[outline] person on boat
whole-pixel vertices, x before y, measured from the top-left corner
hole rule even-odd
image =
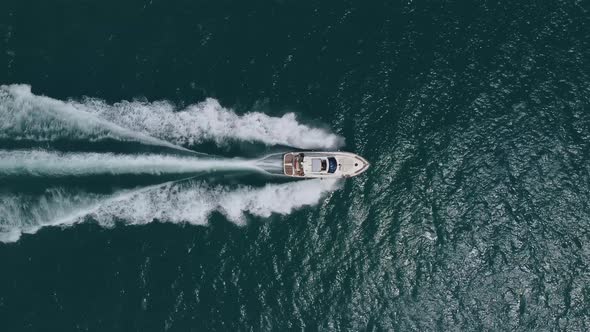
[[[300,176],[304,176],[303,163],[304,157],[304,153],[300,153],[295,159],[295,169],[298,175]]]

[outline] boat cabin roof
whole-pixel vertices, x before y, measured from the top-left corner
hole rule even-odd
[[[306,170],[304,166],[304,171],[308,172],[317,173],[334,173],[337,168],[337,162],[336,158],[332,157],[311,157],[311,163],[307,162],[304,158],[303,164],[308,166]]]

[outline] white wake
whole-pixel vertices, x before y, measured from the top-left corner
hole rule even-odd
[[[189,173],[246,169],[244,170],[262,171],[252,161],[237,159],[220,158],[216,159],[206,159],[194,157],[181,157],[166,155],[120,155],[109,153],[62,153],[39,150],[22,150],[10,151],[0,150],[0,176],[28,175],[37,176],[79,176],[105,174],[117,175],[122,174],[153,174],[151,175]]]
[[[222,107],[213,98],[178,111],[170,102],[122,102],[112,105],[96,99],[87,99],[81,102],[58,100],[43,96],[34,95],[28,85],[2,85],[0,89],[0,139],[37,141],[80,140],[97,141],[107,139],[130,141],[193,152],[179,145],[188,146],[210,140],[222,145],[234,141],[260,142],[269,145],[282,145],[300,148],[336,148],[343,144],[342,138],[325,130],[300,124],[292,113],[277,118],[254,112],[241,115]],[[155,221],[206,225],[212,212],[217,211],[239,226],[246,222],[246,215],[267,217],[274,213],[284,215],[304,206],[317,204],[326,194],[337,189],[338,182],[331,180],[306,180],[282,184],[269,184],[263,187],[240,186],[236,187],[210,186],[189,181],[172,183],[133,190],[120,191],[110,195],[89,193],[58,188],[49,189],[40,195],[8,192],[0,187],[0,242],[17,241],[22,233],[33,233],[46,226],[68,226],[89,218],[106,227],[114,225],[116,220],[132,224],[143,224]],[[102,174],[187,174],[220,170],[242,170],[263,171],[281,174],[282,168],[280,156],[255,160],[185,157],[166,155],[130,155],[80,152],[68,153],[39,150],[0,151],[0,181],[7,176],[37,176],[41,177],[82,176]]]
[[[66,222],[77,216],[84,216],[89,211],[97,207],[100,203],[105,201],[108,196],[98,194],[69,192],[61,188],[47,189],[43,195],[29,195],[21,193],[0,193],[0,242],[16,242],[20,237],[21,233],[34,233],[39,229],[46,226],[62,224],[62,220]]]
[[[111,105],[99,99],[87,98],[83,101],[62,101],[32,94],[29,85],[9,85],[0,87],[0,115],[4,121],[0,125],[0,138],[38,139],[49,140],[74,138],[87,138],[96,140],[106,138],[133,140],[148,144],[179,148],[175,145],[191,145],[207,141],[223,144],[233,141],[259,142],[268,145],[281,145],[307,149],[333,149],[343,145],[345,139],[326,130],[312,127],[299,123],[294,113],[288,113],[281,117],[273,117],[255,111],[240,116],[230,109],[223,108],[214,98],[179,110],[172,103],[165,101],[152,102],[124,101]]]
[[[245,225],[248,216],[268,217],[273,214],[286,215],[301,207],[315,205],[325,196],[338,188],[339,182],[335,180],[307,180],[281,184],[271,184],[258,188],[246,186],[231,188],[179,182],[120,192],[109,196],[84,193],[69,193],[60,189],[49,190],[41,197],[32,197],[10,194],[0,195],[0,242],[16,242],[22,233],[34,233],[45,226],[57,226],[66,227],[90,218],[105,227],[113,227],[116,221],[122,221],[128,224],[146,224],[154,221],[206,225],[211,214],[215,211],[220,212],[230,221],[238,225]]]
[[[134,141],[146,144],[193,152],[187,149],[163,140],[152,137],[141,132],[137,132],[100,118],[93,114],[77,108],[70,103],[43,96],[38,96],[31,93],[30,86],[26,85],[1,85],[0,90],[0,139],[30,140],[37,141],[53,141],[63,139],[74,139],[95,141],[108,138],[126,141]]]

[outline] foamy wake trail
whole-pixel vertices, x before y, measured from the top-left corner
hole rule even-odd
[[[344,145],[344,139],[323,129],[300,124],[293,113],[288,113],[281,117],[273,117],[257,112],[251,112],[240,116],[231,110],[223,108],[215,99],[210,99],[178,111],[174,105],[166,101],[148,102],[124,101],[111,105],[99,99],[87,98],[82,102],[72,101],[66,102],[43,96],[33,95],[30,85],[1,85],[0,90],[0,138],[50,141],[60,139],[83,139],[98,140],[108,138],[130,141],[137,141],[147,144],[187,150],[176,145],[190,145],[206,141],[214,141],[219,144],[225,144],[230,140],[259,142],[269,145],[282,145],[308,149],[317,148],[333,149]]]
[[[94,141],[110,138],[125,141],[135,141],[145,144],[166,147],[184,151],[192,151],[163,140],[149,136],[144,133],[134,131],[98,117],[90,112],[76,107],[71,103],[32,94],[30,85],[1,85],[0,90],[0,139],[28,140],[41,141],[51,141],[69,139],[89,140]]]
[[[89,210],[90,211],[106,200],[108,196],[88,193],[72,193],[60,188],[53,188],[48,190],[41,196],[21,194],[4,193],[0,195],[0,242],[16,242],[20,237],[21,233],[34,233],[43,226],[58,225],[67,222],[73,218],[85,216]]]
[[[191,145],[205,141],[214,141],[218,144],[225,144],[229,141],[261,142],[267,145],[281,145],[307,149],[333,149],[344,145],[344,139],[340,136],[331,133],[326,130],[303,125],[298,122],[294,113],[288,113],[281,117],[273,117],[257,112],[251,112],[240,116],[231,110],[222,107],[217,100],[210,98],[203,102],[178,110],[172,103],[164,101],[154,102],[124,101],[110,105],[101,100],[88,98],[82,102],[68,102],[74,107],[126,128],[181,145]]]
[[[236,159],[204,159],[193,157],[179,157],[167,155],[119,155],[108,153],[61,153],[38,150],[10,151],[0,150],[0,176],[30,175],[35,176],[79,176],[103,174],[152,174],[156,175],[163,174],[172,174],[191,173],[208,171],[241,170],[261,170],[251,161]]]
[[[119,193],[109,196],[104,196],[82,193],[68,193],[61,190],[50,190],[41,199],[9,194],[5,197],[0,196],[0,242],[13,242],[19,239],[21,233],[34,233],[44,226],[68,226],[90,218],[105,227],[113,227],[116,221],[132,224],[145,224],[154,221],[206,225],[212,212],[217,211],[224,215],[229,221],[239,225],[246,224],[246,214],[261,217],[268,217],[274,213],[282,215],[288,214],[299,208],[316,204],[329,193],[337,189],[339,183],[335,180],[308,180],[282,184],[269,184],[264,187],[258,188],[243,186],[231,189],[223,186],[211,187],[203,184],[179,183],[172,183]]]

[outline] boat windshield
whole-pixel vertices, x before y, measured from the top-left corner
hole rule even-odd
[[[337,168],[337,162],[335,158],[333,157],[329,157],[328,160],[329,164],[328,173],[335,173],[335,172]]]

